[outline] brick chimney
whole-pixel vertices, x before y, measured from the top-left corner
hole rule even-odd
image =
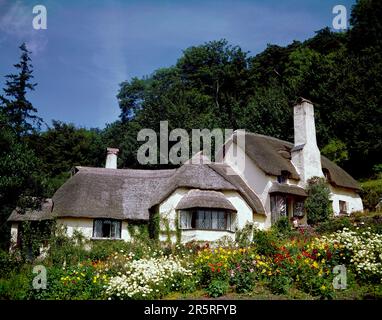
[[[314,109],[313,105],[310,101],[303,98],[300,98],[294,107],[294,146],[291,151],[292,157],[292,162],[300,175],[301,181],[304,186],[311,177],[316,176],[322,177],[324,176],[322,171],[320,151],[317,145],[314,113]]]
[[[117,157],[119,150],[120,149],[114,148],[107,148],[107,154],[105,168],[113,169],[117,169]]]

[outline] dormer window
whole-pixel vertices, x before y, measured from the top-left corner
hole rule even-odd
[[[330,173],[328,169],[324,168],[322,170],[325,178],[329,181],[330,179]]]
[[[283,171],[282,170],[281,175],[277,176],[277,182],[281,184],[287,183],[288,177],[289,179],[290,173],[287,171]]]

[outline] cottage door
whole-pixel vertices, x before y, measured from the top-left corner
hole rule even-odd
[[[275,196],[271,196],[271,222],[272,226],[276,221],[278,221],[281,216],[286,216],[287,214],[287,200],[286,196],[281,195],[277,195]]]

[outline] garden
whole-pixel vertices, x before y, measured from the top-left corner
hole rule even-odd
[[[216,243],[193,243],[183,244],[159,243],[145,236],[137,236],[131,242],[117,241],[97,241],[85,240],[79,233],[71,238],[57,232],[49,240],[50,246],[43,258],[31,259],[28,251],[20,250],[11,254],[2,250],[0,254],[0,299],[109,299],[207,299],[211,298],[236,299],[378,299],[382,297],[382,215],[370,213],[332,219],[308,228],[292,229],[287,220],[282,219],[269,231],[256,230],[250,225],[236,235],[236,240],[222,239]],[[38,273],[33,269],[38,264],[46,269],[46,288],[34,288],[33,283]]]

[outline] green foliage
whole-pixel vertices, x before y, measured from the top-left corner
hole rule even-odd
[[[21,53],[20,62],[14,65],[19,72],[15,74],[6,75],[6,82],[4,90],[4,95],[0,95],[0,236],[0,245],[4,248],[8,246],[9,229],[5,222],[12,210],[17,206],[21,210],[38,207],[40,203],[40,198],[43,194],[44,182],[44,174],[40,172],[41,161],[27,143],[25,137],[35,130],[35,126],[38,126],[40,120],[35,114],[37,111],[27,99],[26,95],[28,90],[34,90],[35,85],[30,82],[33,77],[32,73],[33,71],[30,63],[29,52],[24,44],[20,45]]]
[[[290,289],[292,285],[292,280],[290,277],[282,275],[277,275],[279,276],[270,277],[267,283],[268,288],[270,289],[272,293],[279,294],[287,294]]]
[[[159,240],[160,228],[160,216],[158,211],[156,211],[156,212],[152,214],[150,219],[149,221],[149,225],[148,227],[150,238],[156,240],[154,241],[158,241]]]
[[[245,247],[249,245],[251,242],[253,236],[252,235],[254,227],[253,223],[247,222],[243,228],[242,229],[238,229],[235,234],[235,240],[237,244],[241,247]]]
[[[165,217],[162,217],[161,222],[161,223],[164,227],[164,229],[163,231],[166,237],[166,240],[167,244],[171,244],[171,239],[172,231],[171,231],[169,219]]]
[[[321,222],[316,225],[315,230],[321,234],[330,233],[338,231],[343,229],[344,228],[351,228],[352,224],[351,220],[347,217],[334,217],[322,222]]]
[[[4,95],[0,95],[0,105],[2,110],[9,120],[9,123],[16,134],[19,137],[23,136],[31,132],[34,128],[34,124],[40,125],[41,119],[36,116],[37,109],[27,100],[26,96],[27,90],[33,91],[37,84],[30,82],[33,78],[33,68],[30,62],[31,60],[29,56],[31,52],[27,48],[25,42],[20,46],[21,54],[19,63],[15,64],[14,66],[19,72],[16,74],[10,74],[5,76],[7,80],[6,81],[4,91]]]
[[[325,221],[329,218],[332,213],[330,197],[330,191],[325,178],[314,177],[308,180],[308,188],[307,186],[308,196],[305,202],[305,206],[307,213],[308,223],[313,224]]]
[[[253,243],[256,247],[256,251],[260,254],[268,256],[273,254],[276,252],[277,248],[276,249],[277,237],[272,232],[255,229],[253,233]]]
[[[129,234],[133,241],[140,241],[142,242],[149,241],[149,225],[145,222],[134,222],[130,221],[127,226]]]
[[[176,216],[176,218],[174,222],[175,223],[176,233],[176,243],[179,244],[181,243],[182,234],[182,230],[179,227],[179,212]]]
[[[363,202],[365,209],[371,210],[372,211],[376,210],[376,207],[380,202],[382,198],[382,179],[375,179],[377,180],[372,180],[366,181],[361,184],[362,188],[362,190],[361,194]]]
[[[350,47],[355,51],[360,51],[366,48],[371,47],[380,47],[381,45],[382,24],[380,18],[382,14],[382,6],[379,0],[358,0],[356,5],[352,9],[351,17],[350,21],[353,27],[350,31]]]
[[[344,161],[349,160],[349,156],[346,145],[345,143],[338,139],[331,139],[328,144],[321,149],[321,153],[332,161],[339,165],[341,165]]]
[[[283,236],[287,236],[291,233],[292,227],[288,217],[280,217],[272,227],[273,231],[278,235]]]
[[[17,272],[21,264],[16,258],[14,254],[10,254],[8,251],[0,250],[0,267],[1,273],[3,277],[7,277],[9,273],[13,271]]]
[[[21,270],[13,271],[5,276],[0,277],[0,299],[7,300],[23,300],[31,298],[31,290],[32,276],[31,278],[32,272],[30,266],[24,266]]]
[[[206,291],[210,297],[215,298],[219,297],[227,293],[227,292],[229,288],[229,284],[227,280],[219,279],[213,279],[210,283],[206,289]]]
[[[250,272],[249,270],[251,266],[244,266],[242,263],[241,267],[246,269],[241,272],[236,272],[233,277],[231,277],[230,281],[235,288],[235,292],[240,293],[247,293],[252,291],[254,287],[255,281],[255,274],[254,272]]]

